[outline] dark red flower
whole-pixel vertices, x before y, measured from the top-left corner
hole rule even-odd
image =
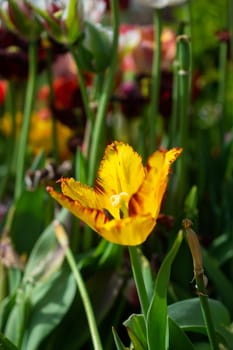
[[[216,34],[216,35],[219,40],[219,41],[224,42],[230,43],[228,42],[230,42],[231,34],[229,31],[225,30],[221,31],[218,31]]]
[[[18,80],[22,79],[26,79],[28,75],[28,43],[26,40],[2,26],[0,26],[0,76],[7,80],[14,79]],[[47,63],[47,50],[51,50],[53,59],[55,59],[59,53],[64,53],[64,47],[58,44],[51,40],[47,39],[40,39],[38,42],[38,70],[40,71],[44,69]]]
[[[120,0],[119,3],[120,10],[121,9],[123,10],[128,8],[130,4],[130,0]],[[106,6],[107,6],[107,10],[110,10],[110,0],[105,0]]]
[[[161,78],[160,92],[159,105],[159,111],[162,116],[166,118],[167,118],[171,117],[172,109],[172,96],[173,80],[173,76],[172,72],[166,71],[162,71]]]
[[[6,79],[15,79],[13,78],[21,79],[27,77],[28,61],[28,46],[26,41],[19,37],[15,34],[6,29],[7,28],[0,27],[0,76]]]
[[[139,117],[141,113],[142,109],[148,101],[148,97],[144,97],[140,89],[140,86],[137,81],[127,81],[129,82],[124,82],[118,87],[116,95],[115,94],[112,98],[113,103],[115,101],[120,103],[121,108],[122,112],[125,117],[130,119],[132,118]]]

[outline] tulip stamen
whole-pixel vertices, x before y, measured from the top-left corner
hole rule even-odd
[[[113,195],[110,198],[111,203],[113,207],[119,208],[120,219],[121,218],[129,217],[128,216],[128,198],[129,196],[127,192],[120,192],[119,194]]]

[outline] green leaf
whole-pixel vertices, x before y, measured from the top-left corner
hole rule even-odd
[[[78,47],[78,54],[83,68],[96,72],[102,72],[109,66],[111,59],[111,51],[112,45],[109,33],[107,31],[104,27],[95,24],[91,22],[85,21],[85,34],[82,41],[79,42]]]
[[[19,288],[16,293],[16,299],[12,309],[7,320],[5,329],[4,333],[7,337],[11,341],[16,345],[20,347],[21,347],[21,343],[23,338],[25,322],[28,312],[30,305],[30,300],[27,293],[26,292],[23,288]]]
[[[14,25],[16,30],[18,31],[29,40],[34,40],[38,39],[42,30],[42,28],[40,22],[34,17],[30,17],[31,14],[27,14],[27,9],[21,8],[17,2],[18,1],[12,0],[8,0],[9,4],[11,7],[11,11],[13,15],[13,19],[12,21]]]
[[[83,154],[79,148],[77,148],[75,159],[75,178],[82,183],[86,183],[85,182],[87,178],[87,163],[86,159]]]
[[[1,301],[0,306],[0,331],[4,331],[7,321],[12,310],[15,304],[16,300],[16,293],[15,293],[11,295],[8,295],[5,299]]]
[[[168,311],[169,317],[173,319],[179,326],[187,330],[195,331],[196,330],[201,331],[205,326],[202,315],[200,305],[199,298],[194,298],[190,299],[187,299],[173,304],[168,306]],[[213,299],[209,299],[209,303],[215,327],[222,325],[229,325],[230,319],[229,313],[222,303]]]
[[[231,259],[233,258],[233,244],[231,232],[228,231],[215,238],[208,250],[211,255],[217,259],[219,267]]]
[[[148,311],[146,323],[147,325],[147,332],[148,350],[154,350],[154,344],[159,350],[163,350],[167,349],[167,338],[168,334],[167,329],[167,290],[169,282],[171,266],[180,246],[183,239],[183,235],[182,231],[179,231],[178,235],[171,249],[165,258],[161,266],[156,279],[154,294]]]
[[[146,329],[145,320],[143,315],[139,315],[133,314],[123,323],[124,325],[127,329],[128,334],[131,340],[135,350],[146,350],[147,348]]]
[[[24,191],[18,201],[17,201],[11,229],[11,236],[12,240],[16,247],[17,252],[29,254],[32,248],[39,236],[44,226],[44,200],[45,192],[44,188],[37,188],[34,192]]]
[[[187,336],[184,332],[172,319],[168,317],[169,327],[169,350],[178,350],[176,349],[183,350],[194,350],[193,344],[191,342]]]
[[[0,262],[0,304],[3,299],[4,299],[7,294],[7,282],[8,284],[7,277],[7,272],[6,268],[3,264],[1,260]]]
[[[70,44],[74,43],[78,38],[80,35],[82,30],[83,20],[83,14],[81,10],[80,0],[70,0],[67,5],[68,6],[66,14],[67,14],[65,21],[66,32],[67,30],[66,37],[67,35],[66,41]]]
[[[61,42],[65,39],[63,39],[63,34],[61,28],[61,27],[56,20],[47,13],[46,10],[42,9],[34,4],[33,1],[30,1],[30,7],[31,5],[36,15],[39,15],[40,19],[42,19],[42,22],[45,21],[48,28],[48,32],[58,41]]]
[[[121,341],[120,338],[117,333],[115,329],[113,327],[112,329],[113,335],[116,347],[117,347],[117,350],[126,350],[129,349],[125,347]]]
[[[206,328],[204,323],[200,306],[199,298],[194,298],[181,301],[173,304],[168,307],[168,311],[169,317],[179,325],[182,329],[186,331],[190,331],[198,333],[206,334]],[[230,323],[230,316],[228,311],[224,305],[218,301],[209,298],[209,305],[212,317],[216,331],[220,338],[227,344],[233,343],[233,335],[228,332],[227,329]]]
[[[95,72],[95,68],[93,64],[93,56],[91,52],[84,46],[84,37],[81,37],[79,41],[77,43],[77,47],[74,47],[74,51],[77,52],[79,59],[80,68],[87,71]]]
[[[18,349],[14,344],[10,342],[10,340],[5,337],[1,332],[0,334],[0,349],[3,350],[16,350]]]
[[[22,276],[23,272],[17,268],[16,268],[13,267],[8,270],[8,294],[12,294],[16,292],[21,283],[22,279]]]
[[[102,332],[102,326],[107,327],[108,331],[114,323],[115,316],[114,311],[120,312],[122,306],[116,307],[120,296],[119,294],[122,290],[122,284],[124,281],[121,274],[115,272],[111,269],[107,270],[102,270],[98,271],[94,270],[93,273],[85,282],[96,319],[98,325]],[[51,349],[84,349],[86,344],[90,338],[90,333],[84,308],[79,293],[77,292],[71,307],[62,322],[52,334],[52,342]],[[90,270],[82,270],[84,276],[85,275],[90,274]],[[69,344],[67,344],[67,338],[63,334],[69,332]],[[107,333],[104,337],[104,342],[108,336],[112,336]],[[94,262],[93,268],[96,267],[97,262]],[[77,326],[78,328],[78,336],[77,333]]]
[[[210,343],[206,343],[202,342],[203,343],[199,343],[195,344],[195,350],[211,350],[211,348],[209,344]]]
[[[46,159],[45,152],[43,149],[39,151],[34,158],[30,167],[30,171],[35,171],[45,166]]]
[[[139,255],[141,260],[141,267],[143,278],[145,285],[146,290],[148,297],[149,300],[151,300],[153,294],[154,288],[154,278],[152,274],[151,266],[149,262],[145,256],[143,255],[141,251],[139,251]]]
[[[36,243],[29,257],[29,259],[25,269],[24,280],[25,281],[33,279],[34,280],[38,280],[42,278],[48,278],[54,271],[58,269],[63,259],[63,252],[58,243],[54,233],[54,228],[52,223],[44,230],[39,239]],[[58,219],[62,222],[64,222],[68,214],[68,212],[64,209],[59,213]]]
[[[22,350],[36,350],[41,342],[60,322],[69,308],[74,298],[76,290],[76,284],[72,274],[68,268],[63,268],[56,276],[50,277],[50,279],[44,283],[39,283],[33,289],[31,299],[31,310],[27,326],[25,330],[24,342],[23,343]]]
[[[221,297],[222,302],[225,304],[232,314],[233,314],[233,305],[232,301],[233,289],[233,283],[224,275],[219,266],[219,262],[206,251],[207,250],[202,249],[203,258],[204,262],[204,266],[206,271],[207,276],[213,283],[218,293]]]
[[[145,285],[144,277],[142,272],[141,263],[141,257],[140,248],[139,248],[135,246],[130,246],[128,247],[129,251],[130,259],[133,276],[136,287],[139,300],[144,317],[146,316],[148,311],[149,305],[149,299],[147,293],[147,291]]]
[[[197,205],[198,205],[198,201],[197,186],[193,186],[189,192],[185,200],[185,208],[184,206],[185,217],[186,217],[193,221],[196,217],[198,212]]]

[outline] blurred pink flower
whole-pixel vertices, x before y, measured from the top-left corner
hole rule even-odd
[[[83,0],[84,13],[84,17],[88,20],[92,22],[101,22],[102,19],[106,9],[106,4],[104,0],[85,0],[84,2]]]
[[[152,65],[153,52],[156,47],[156,43],[154,41],[154,33],[153,26],[127,25],[121,25],[120,29],[119,50],[119,56],[121,67],[120,67],[123,71],[130,70],[137,74],[150,74]],[[162,69],[169,69],[171,66],[175,57],[176,47],[176,36],[174,32],[169,28],[165,28],[162,32],[161,39],[162,60],[161,61],[162,65]]]

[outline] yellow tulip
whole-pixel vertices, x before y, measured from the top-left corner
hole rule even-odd
[[[63,178],[60,180],[62,193],[55,191],[52,187],[48,187],[48,193],[54,198],[64,207],[87,224],[104,238],[109,241],[117,244],[133,246],[143,243],[147,238],[155,226],[160,210],[162,200],[167,187],[169,171],[171,165],[182,152],[181,148],[174,148],[168,151],[164,151],[160,150],[155,152],[149,157],[146,167],[143,166],[141,157],[129,145],[122,142],[114,142],[106,147],[103,159],[100,164],[94,188],[82,184],[72,178]]]

